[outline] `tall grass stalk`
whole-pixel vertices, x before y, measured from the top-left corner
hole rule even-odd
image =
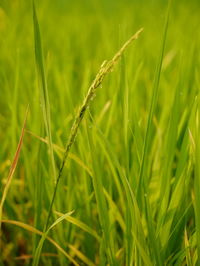
[[[136,32],[121,48],[114,56],[110,61],[104,61],[100,68],[100,69],[90,87],[89,88],[87,95],[86,95],[73,123],[68,140],[65,150],[64,154],[63,159],[60,166],[55,186],[50,205],[46,222],[44,229],[45,233],[47,231],[52,213],[52,210],[56,195],[58,187],[59,182],[62,175],[63,170],[71,148],[74,142],[81,122],[90,103],[95,96],[97,88],[100,87],[106,75],[111,72],[118,61],[124,52],[131,43],[138,38],[140,34],[143,30],[142,28]],[[39,33],[39,25],[36,13],[35,7],[33,4],[33,17],[35,33],[35,37],[36,47],[40,48],[35,51],[41,52],[37,56],[40,61],[40,66],[43,64],[41,60],[42,56],[41,39]],[[39,71],[41,71],[41,75],[44,88],[45,95],[47,96],[46,86],[44,82],[44,77],[42,67],[38,67]],[[47,117],[49,121],[49,114],[47,111]],[[48,97],[44,97],[47,101],[48,104]],[[50,130],[48,126],[49,133],[50,135]],[[37,249],[35,254],[38,254]]]
[[[56,181],[56,183],[49,210],[48,217],[46,223],[45,229],[49,228],[48,227],[53,205],[55,198],[57,190],[58,184],[62,175],[63,169],[64,167],[69,154],[70,149],[74,142],[81,122],[90,103],[96,95],[95,96],[96,90],[102,83],[106,75],[113,70],[113,68],[120,58],[123,53],[131,43],[132,41],[137,39],[142,31],[144,30],[142,29],[141,29],[135,33],[121,48],[110,61],[104,61],[100,68],[100,69],[90,87],[81,107],[80,108],[74,121],[72,126],[67,144],[65,150],[62,162],[61,163]]]

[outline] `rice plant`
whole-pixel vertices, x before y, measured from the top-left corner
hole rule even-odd
[[[0,69],[1,96],[0,101],[0,179],[1,183],[0,198],[0,261],[2,265],[128,265],[200,265],[199,164],[199,64],[200,60],[198,48],[200,40],[198,31],[200,12],[199,0],[167,1],[153,0],[132,1],[128,0],[44,1],[13,0],[0,2],[0,32],[1,36]]]

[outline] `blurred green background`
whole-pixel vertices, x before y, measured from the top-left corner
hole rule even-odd
[[[41,32],[43,46],[45,67],[50,103],[52,136],[54,144],[64,147],[75,115],[94,77],[103,61],[112,57],[126,40],[140,28],[145,27],[139,39],[126,51],[122,61],[109,76],[98,91],[81,128],[72,151],[76,159],[69,160],[59,187],[55,209],[64,213],[75,209],[75,217],[101,234],[92,182],[86,168],[93,169],[100,175],[105,188],[118,209],[127,228],[125,204],[118,193],[111,176],[120,174],[107,160],[106,150],[103,153],[101,144],[95,144],[95,151],[91,153],[90,138],[97,139],[97,132],[93,130],[94,122],[109,143],[123,170],[127,175],[133,190],[137,195],[137,186],[140,169],[140,164],[156,66],[158,59],[167,5],[167,1],[149,0],[76,0],[72,1],[64,0],[41,0],[35,1]],[[20,158],[4,207],[3,217],[33,225],[42,231],[53,188],[53,182],[47,146],[34,135],[46,137],[35,65],[33,26],[32,17],[32,2],[25,0],[0,0],[0,141],[0,180],[2,193],[20,135],[27,105],[30,106],[24,142]],[[171,179],[172,183],[182,143],[184,131],[187,126],[193,102],[198,90],[197,82],[199,73],[200,17],[200,0],[180,1],[172,1],[166,47],[163,62],[158,101],[154,118],[154,130],[148,160],[148,172],[152,179],[149,185],[155,228],[160,205],[158,199],[162,166],[167,156],[166,137],[177,83],[180,89],[180,101],[176,145],[173,156]],[[15,260],[14,258],[26,254],[33,254],[38,238],[17,227],[3,223],[2,228],[3,235],[2,240],[3,250],[2,257],[5,265],[29,265],[30,259]],[[95,266],[99,264],[99,244],[89,235],[70,223],[64,223],[57,228],[58,241],[62,247],[66,247],[65,241],[69,242],[94,262]],[[182,255],[185,251],[182,245],[183,225],[174,237],[173,242],[169,239],[162,254],[162,265],[185,265]],[[193,180],[186,190],[187,203],[183,201],[185,194],[181,195],[177,212],[172,219],[178,220],[185,209],[190,209],[188,217],[185,217],[185,226],[189,223],[189,237],[195,231],[192,201]],[[126,235],[120,225],[116,225],[112,232],[116,245],[115,252],[123,248]],[[41,265],[61,264],[66,265],[66,260],[48,257],[42,259]],[[126,247],[119,255],[119,265],[126,265]],[[56,150],[54,154],[57,168],[62,158],[62,151]],[[113,227],[116,218],[109,203],[109,213]],[[50,244],[46,243],[44,252],[57,253]],[[180,254],[180,262],[169,262],[176,254]],[[193,164],[193,160],[189,158],[190,151],[188,150],[186,166]],[[194,169],[190,167],[187,176],[192,179]],[[73,251],[69,251],[73,258],[77,258]],[[162,235],[157,234],[162,243]],[[145,217],[143,224],[146,233]],[[140,209],[141,213],[145,213],[145,209]],[[138,265],[144,265],[141,259]],[[146,244],[150,249],[151,243]],[[174,241],[180,237],[179,242]]]

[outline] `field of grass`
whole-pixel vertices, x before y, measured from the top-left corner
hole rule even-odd
[[[0,0],[0,182],[0,265],[90,265],[131,266],[200,265],[200,67],[200,57],[199,53],[200,41],[200,0],[181,1],[143,0],[51,0],[36,1],[34,6],[31,0]],[[127,47],[121,48],[136,32],[143,28]]]

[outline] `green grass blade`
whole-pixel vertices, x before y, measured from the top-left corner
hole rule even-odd
[[[101,240],[100,236],[95,232],[97,231],[95,231],[87,225],[76,218],[71,216],[66,216],[65,219],[69,222],[75,225],[80,228],[84,231],[90,234],[94,237],[99,241]],[[55,211],[57,212],[54,212],[60,216],[63,216],[63,214],[59,212]]]
[[[116,168],[118,173],[119,173],[121,182],[124,190],[125,192],[126,198],[123,203],[126,208],[130,213],[130,219],[131,223],[129,223],[129,228],[127,228],[131,234],[131,238],[129,239],[130,236],[126,236],[128,237],[128,241],[130,242],[134,241],[139,255],[144,263],[149,263],[146,265],[151,265],[151,260],[148,254],[143,227],[141,223],[141,217],[139,207],[135,196],[132,190],[128,180],[124,173],[124,172],[110,145],[108,141],[99,129],[97,127],[98,137],[98,141],[100,145],[102,151],[105,152],[105,156],[109,158],[110,157],[109,161],[112,162],[114,168]],[[132,243],[130,243],[130,248],[132,245]]]
[[[117,265],[117,261],[116,261],[112,245],[112,241],[111,226],[109,217],[108,212],[107,204],[105,199],[103,186],[101,178],[99,175],[98,170],[97,172],[98,167],[94,160],[93,165],[93,178],[92,178],[97,204],[99,219],[101,225],[102,231],[102,247],[107,255],[108,261],[111,266]],[[89,138],[90,142],[90,149],[92,157],[96,157],[95,151],[96,149],[95,141],[93,140],[93,136]]]
[[[148,115],[147,129],[146,130],[144,145],[141,164],[140,171],[139,183],[138,188],[138,196],[140,200],[144,193],[147,193],[147,186],[148,182],[147,175],[148,171],[147,170],[147,160],[148,152],[150,147],[152,132],[153,122],[153,118],[157,101],[158,95],[159,85],[161,72],[162,64],[164,53],[166,42],[167,33],[168,27],[169,17],[170,7],[170,3],[167,10],[165,25],[164,24],[164,28],[163,33],[158,61],[154,79],[153,88],[153,92],[151,100],[150,109]],[[143,190],[144,188],[144,192],[142,192]]]
[[[56,174],[55,164],[54,157],[53,146],[52,142],[51,125],[50,106],[46,78],[44,65],[43,58],[42,42],[41,40],[40,29],[38,20],[34,0],[33,2],[33,20],[34,30],[35,50],[35,58],[37,71],[39,87],[41,94],[42,105],[43,115],[46,133],[48,138],[49,149],[50,155],[50,161],[51,163],[52,175],[55,182]]]
[[[2,220],[2,223],[5,223],[15,225],[22,228],[35,234],[37,234],[41,236],[42,236],[45,234],[41,231],[40,231],[37,229],[33,227],[28,224],[23,223],[23,222],[12,220]],[[55,246],[58,250],[59,251],[65,255],[74,265],[79,266],[79,265],[66,251],[62,248],[51,238],[47,236],[47,240]]]
[[[43,234],[41,239],[37,247],[34,255],[34,259],[32,265],[35,266],[39,264],[40,257],[43,245],[44,242],[47,237],[48,234],[51,229],[61,222],[66,219],[66,217],[71,215],[74,212],[72,211],[70,212],[69,212],[63,215],[57,219],[56,220]]]
[[[24,137],[26,124],[29,109],[29,105],[26,110],[25,117],[22,128],[21,133],[17,147],[9,172],[6,182],[6,183],[3,190],[2,196],[0,202],[0,237],[1,235],[1,224],[3,212],[3,208],[5,200],[9,190],[17,165],[21,151],[22,146]]]

